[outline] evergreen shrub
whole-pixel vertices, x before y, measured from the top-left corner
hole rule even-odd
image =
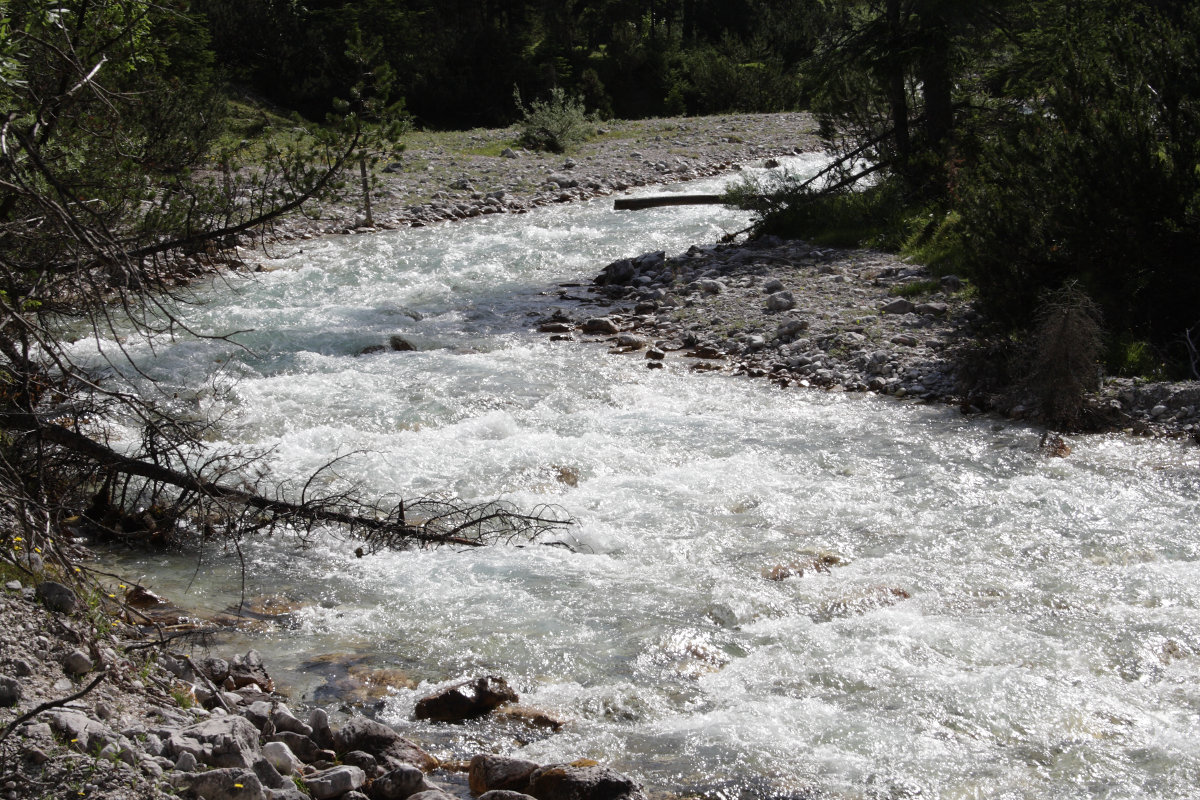
[[[515,94],[515,101],[522,115],[518,124],[521,131],[520,138],[522,144],[533,149],[561,153],[588,139],[594,131],[593,120],[586,112],[581,98],[569,96],[561,87],[552,89],[548,98],[543,100],[534,100],[527,106],[521,101],[519,90]]]

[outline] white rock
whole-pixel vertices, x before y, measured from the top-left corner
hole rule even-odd
[[[282,742],[268,742],[262,747],[263,756],[284,776],[300,771],[302,763],[286,744]]]

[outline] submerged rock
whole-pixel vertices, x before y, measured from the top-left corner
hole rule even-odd
[[[578,766],[573,764],[542,767],[532,773],[529,780],[529,794],[543,800],[645,800],[646,796],[641,786],[630,778],[609,768],[597,765]]]
[[[483,716],[505,703],[516,702],[519,698],[502,677],[486,676],[451,686],[435,694],[423,698],[417,702],[414,712],[415,719],[449,722],[458,722]]]

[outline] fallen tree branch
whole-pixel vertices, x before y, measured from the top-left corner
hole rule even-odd
[[[0,742],[4,741],[16,727],[25,722],[48,710],[65,705],[83,697],[97,687],[108,675],[108,671],[103,671],[83,689],[76,693],[64,698],[43,703],[11,722],[0,735]]]
[[[408,512],[421,521],[414,523],[406,522],[404,502],[382,516],[339,509],[326,498],[305,499],[297,503],[229,486],[155,462],[124,455],[82,434],[57,424],[48,423],[31,413],[0,413],[0,427],[28,432],[42,442],[54,444],[86,458],[102,469],[161,483],[217,501],[227,501],[271,514],[277,522],[293,522],[305,529],[318,522],[341,526],[375,546],[399,547],[405,544],[483,546],[490,540],[519,536],[534,537],[544,531],[571,523],[562,515],[525,514],[500,502],[463,506],[448,502],[426,499],[408,504]]]
[[[720,205],[726,202],[724,195],[706,194],[689,195],[679,194],[644,197],[619,198],[614,201],[614,210],[639,210],[657,207],[687,205]]]

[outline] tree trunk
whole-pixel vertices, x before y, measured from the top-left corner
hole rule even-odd
[[[886,9],[890,43],[891,62],[886,67],[887,89],[893,128],[893,143],[898,161],[903,163],[907,161],[911,151],[908,117],[909,113],[904,66],[899,54],[903,51],[902,44],[903,34],[901,16],[901,0],[888,0]]]
[[[366,227],[374,227],[371,204],[370,191],[370,185],[365,153],[359,155],[359,167],[364,209],[364,223]]]
[[[939,16],[934,19],[932,28],[923,33],[923,52],[919,66],[925,109],[925,131],[929,148],[937,152],[942,152],[953,131],[952,78],[950,64],[950,39],[947,21]]]
[[[657,207],[685,205],[719,205],[725,202],[723,195],[689,195],[675,194],[646,197],[619,198],[614,201],[614,210],[638,210]]]

